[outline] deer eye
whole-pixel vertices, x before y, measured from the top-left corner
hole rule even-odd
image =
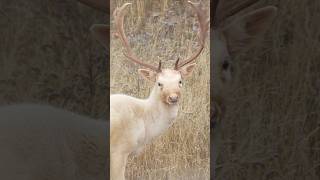
[[[182,83],[181,79],[179,82],[180,86]]]
[[[160,87],[164,86],[162,84],[158,82],[158,86]]]
[[[222,65],[222,69],[225,70],[226,70],[230,67],[230,63],[228,61],[224,61]]]

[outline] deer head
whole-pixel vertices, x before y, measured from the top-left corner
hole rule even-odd
[[[183,84],[182,81],[187,77],[192,74],[193,69],[196,65],[195,61],[202,51],[204,47],[207,31],[209,27],[209,22],[207,18],[206,13],[202,8],[200,3],[193,3],[188,1],[192,8],[195,12],[197,16],[199,23],[199,34],[198,32],[199,47],[192,56],[183,60],[177,60],[174,65],[174,68],[170,69],[163,69],[161,65],[161,60],[157,66],[156,66],[145,63],[141,60],[135,55],[130,47],[129,43],[124,31],[123,25],[125,13],[126,8],[132,3],[127,3],[119,8],[115,9],[113,15],[114,17],[116,30],[115,35],[120,39],[122,44],[125,48],[124,53],[128,60],[139,65],[143,67],[137,71],[143,78],[149,81],[154,83],[154,91],[162,102],[168,105],[173,105],[177,103],[179,99],[180,95],[180,90]]]
[[[226,97],[228,92],[232,87],[236,78],[237,67],[235,65],[235,60],[237,56],[245,52],[254,46],[256,42],[260,39],[268,28],[276,14],[277,8],[273,6],[268,6],[252,11],[241,16],[238,15],[240,12],[252,5],[255,4],[256,0],[247,0],[237,4],[237,7],[233,8],[229,7],[223,7],[224,4],[218,4],[219,0],[215,0],[216,6],[213,28],[211,33],[213,41],[212,51],[213,53],[211,64],[212,66],[211,71],[213,71],[213,89],[212,102],[217,102],[215,111],[222,116],[225,108],[223,102]],[[226,8],[231,9],[228,12]]]

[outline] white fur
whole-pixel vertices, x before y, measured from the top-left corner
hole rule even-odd
[[[129,96],[121,94],[110,95],[110,125],[111,131],[110,136],[111,178],[113,180],[124,180],[125,169],[127,157],[131,154],[138,154],[142,151],[146,144],[150,143],[155,138],[162,134],[174,123],[178,113],[178,104],[171,104],[167,102],[167,96],[171,94],[179,94],[180,92],[181,85],[180,81],[182,77],[178,71],[165,69],[160,73],[158,73],[156,78],[149,75],[154,73],[144,70],[142,75],[145,75],[145,78],[149,80],[154,80],[154,86],[148,98],[144,99],[139,99]],[[161,86],[158,85],[159,82]]]
[[[108,161],[106,155],[107,143],[107,124],[103,121],[99,121],[70,112],[56,108],[44,105],[26,104],[20,105],[13,105],[0,108],[0,175],[1,179],[14,180],[34,180],[38,179],[57,180],[103,180],[108,178],[106,171]]]

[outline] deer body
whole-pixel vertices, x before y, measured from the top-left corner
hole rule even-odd
[[[176,78],[170,77],[169,82],[164,83],[162,88],[156,82],[148,98],[144,99],[139,99],[129,96],[121,94],[110,95],[110,125],[111,129],[110,138],[111,175],[111,180],[124,179],[125,166],[127,157],[131,154],[139,154],[146,144],[150,143],[155,138],[164,133],[174,122],[178,113],[178,104],[171,102],[169,97],[173,94],[179,94],[179,90],[181,86],[178,82],[180,81],[182,75],[175,73]],[[173,71],[164,69],[157,77],[157,82],[168,73],[170,74]],[[170,94],[164,98],[163,92]],[[165,88],[169,88],[171,92],[164,91]],[[171,86],[177,86],[174,88]],[[123,172],[120,174],[117,172]]]
[[[115,94],[110,96],[110,111],[111,116],[110,120],[111,126],[111,135],[122,132],[114,129],[134,129],[131,135],[134,139],[134,144],[140,148],[140,146],[149,143],[154,138],[161,134],[172,125],[178,114],[178,105],[176,101],[174,102],[170,99],[172,96],[179,97],[180,93],[180,88],[182,87],[181,80],[181,75],[177,72],[165,68],[162,72],[157,75],[157,80],[148,98],[144,99],[140,99],[122,94]],[[165,79],[167,75],[171,79]],[[111,138],[111,145],[113,141]],[[158,86],[160,82],[161,86]],[[117,137],[119,136],[115,135],[113,136]],[[133,149],[129,151],[133,152]]]
[[[170,106],[164,104],[157,101],[152,92],[150,97],[146,99],[137,99],[130,96],[122,95],[111,95],[110,98],[111,124],[112,127],[111,136],[116,138],[111,138],[111,144],[119,143],[119,141],[129,141],[123,143],[131,144],[133,145],[129,153],[140,151],[144,145],[149,143],[152,139],[160,135],[172,125],[178,113],[178,105],[174,105]],[[120,136],[116,133],[122,133],[127,130],[131,131],[126,138]]]
[[[125,9],[131,4],[127,3],[116,9],[113,14],[114,15],[116,31],[115,35],[121,40],[122,44],[125,48],[124,54],[129,60],[146,68],[137,70],[144,79],[154,84],[153,88],[148,98],[144,99],[138,99],[127,95],[119,94],[110,96],[110,150],[111,180],[124,180],[126,163],[128,156],[133,153],[139,154],[144,146],[167,130],[172,125],[176,118],[178,113],[178,102],[181,95],[182,81],[191,74],[196,65],[194,61],[203,50],[208,27],[208,20],[205,11],[201,9],[201,4],[189,2],[196,14],[199,21],[199,32],[198,37],[200,46],[192,56],[182,61],[178,59],[175,64],[174,69],[162,69],[160,60],[158,67],[145,63],[136,56],[131,49],[123,28],[124,24]]]
[[[0,108],[1,119],[0,122],[0,159],[1,159],[0,170],[1,179],[20,180],[30,180],[43,179],[54,180],[58,179],[65,180],[95,180],[99,179],[104,180],[108,178],[106,171],[108,161],[107,158],[107,126],[106,122],[96,120],[82,116],[60,109],[45,105],[25,104],[13,105]]]

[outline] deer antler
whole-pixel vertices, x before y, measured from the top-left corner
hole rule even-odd
[[[130,47],[128,40],[126,36],[123,28],[124,24],[123,24],[124,22],[125,10],[128,5],[131,5],[131,3],[125,3],[125,4],[120,7],[121,8],[116,8],[113,13],[113,14],[115,21],[116,30],[115,35],[121,40],[122,44],[126,49],[127,50],[123,52],[126,57],[132,61],[149,69],[159,72],[161,71],[161,62],[159,62],[159,64],[158,68],[155,66],[150,65],[143,62],[138,58],[136,56],[132,51],[132,50]]]
[[[91,7],[102,11],[109,14],[109,4],[108,2],[110,1],[104,0],[77,0],[84,4],[86,4],[86,5]]]
[[[215,13],[214,22],[213,26],[216,27],[217,27],[224,21],[242,11],[247,8],[248,8],[258,2],[258,0],[243,0],[240,2],[235,3],[235,1],[223,1],[219,3],[219,0],[215,0],[215,6],[214,8],[216,9],[214,13]],[[233,4],[237,4],[236,6]]]
[[[192,62],[199,56],[203,49],[205,44],[205,40],[207,35],[207,33],[209,26],[209,21],[207,16],[207,12],[203,9],[202,8],[202,4],[200,3],[194,3],[190,1],[188,1],[192,8],[195,12],[197,16],[197,18],[199,22],[199,27],[198,38],[200,46],[194,54],[190,57],[186,59],[181,61],[178,58],[177,61],[175,63],[175,70],[177,70],[186,65]]]

